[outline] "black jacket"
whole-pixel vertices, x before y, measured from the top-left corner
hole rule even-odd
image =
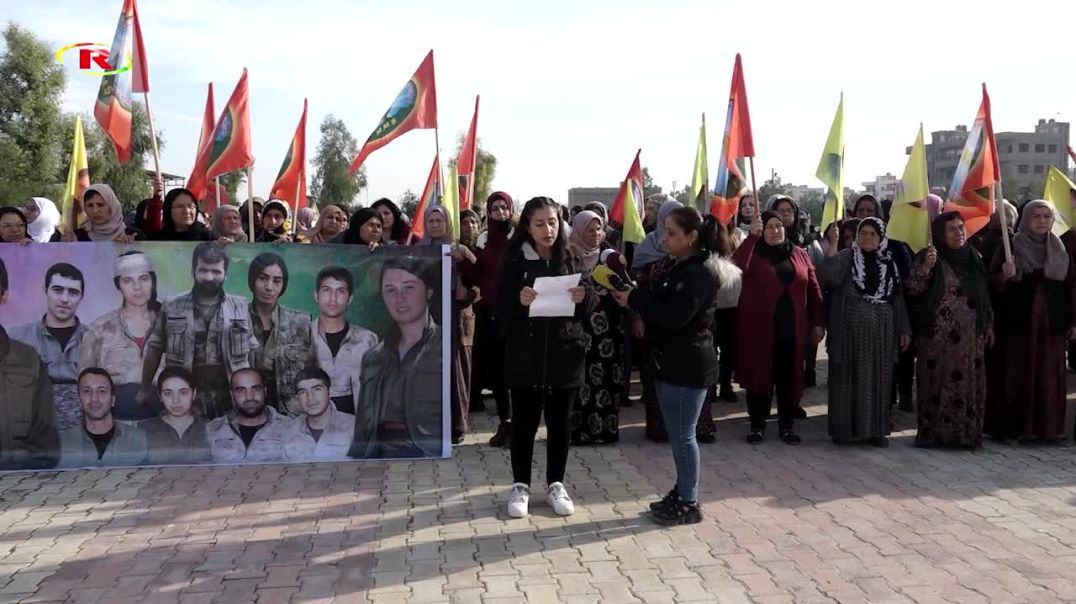
[[[550,261],[542,260],[528,242],[519,249],[508,249],[499,273],[496,314],[502,337],[506,338],[504,377],[506,386],[568,389],[581,387],[583,383],[585,337],[581,318],[597,307],[598,297],[589,289],[583,302],[576,305],[575,317],[530,318],[528,308],[520,304],[520,292],[524,286],[532,287],[537,277],[561,276],[569,273],[567,260],[562,267],[552,266]]]
[[[641,316],[645,325],[645,335],[650,356],[648,360],[657,379],[671,385],[694,388],[706,388],[718,382],[718,360],[713,344],[712,334],[719,282],[716,265],[708,261],[709,255],[698,255],[678,262],[660,279],[645,289],[638,288],[632,291],[629,298],[629,307]]]

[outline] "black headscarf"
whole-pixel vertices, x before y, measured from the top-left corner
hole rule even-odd
[[[986,333],[990,304],[986,268],[979,253],[971,246],[966,243],[959,249],[951,249],[945,244],[946,224],[955,219],[964,220],[958,211],[940,213],[931,224],[933,246],[937,249],[938,260],[945,263],[956,275],[960,282],[963,296],[969,300],[969,304],[976,312],[977,333],[982,336]],[[942,298],[945,294],[945,280],[943,271],[937,263],[931,275],[930,289],[927,291],[920,323],[921,332],[925,335],[933,335],[935,318]],[[920,255],[925,255],[926,249]]]
[[[790,196],[780,194],[771,196],[766,210],[776,215],[776,206],[782,202],[791,204],[793,211],[794,217],[792,226],[786,226],[786,240],[790,242],[797,247],[805,248],[810,243],[809,238],[809,226],[802,220],[800,206]]]
[[[768,260],[773,264],[775,264],[789,259],[793,249],[793,243],[788,237],[786,228],[786,237],[782,243],[775,245],[771,245],[766,242],[764,233],[760,236],[755,248],[756,253],[761,257]],[[764,230],[766,225],[772,218],[781,221],[780,216],[774,211],[767,210],[760,215]]]
[[[375,218],[381,222],[381,215],[377,210],[372,208],[360,208],[354,212],[349,220],[348,227],[341,235],[341,242],[345,244],[352,244],[367,245],[372,242],[364,242],[361,237],[360,232],[361,227],[367,223],[370,219]]]

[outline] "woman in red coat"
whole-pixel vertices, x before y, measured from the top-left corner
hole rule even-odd
[[[806,333],[811,333],[817,344],[825,334],[825,312],[813,264],[806,251],[787,240],[781,217],[768,210],[752,223],[748,236],[736,251],[732,259],[743,271],[737,341],[737,380],[746,391],[751,427],[746,441],[754,445],[763,441],[773,393],[776,389],[780,438],[787,444],[799,444],[802,439],[793,431],[794,415],[804,388],[803,360]]]

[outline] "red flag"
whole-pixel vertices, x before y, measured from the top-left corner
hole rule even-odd
[[[479,96],[476,95],[475,110],[470,127],[466,136],[457,161],[458,176],[462,184],[460,190],[460,210],[472,208],[474,195],[477,160],[477,125],[479,105]]]
[[[129,8],[133,26],[132,55],[132,91],[136,93],[150,91],[148,69],[145,57],[145,52],[137,9],[136,0],[125,0],[124,12],[127,13]]]
[[[214,118],[215,112],[214,105],[213,86],[211,81],[208,85],[208,91],[202,126],[196,151],[196,159],[190,176],[187,182],[187,187],[194,195],[196,199],[205,199],[207,188],[205,175],[208,162],[215,122]],[[211,201],[207,199],[205,210],[208,212],[216,209],[216,198]]]
[[[722,147],[710,210],[711,214],[725,225],[737,215],[740,198],[747,192],[746,180],[737,162],[741,158],[755,156],[745,84],[740,54],[736,54]]]
[[[304,98],[304,110],[276,180],[271,189],[270,198],[274,198],[288,201],[294,211],[307,206],[306,191],[306,134],[307,102]]]
[[[437,204],[441,194],[439,157],[435,156],[433,164],[421,197],[415,211],[415,215],[412,220],[411,235],[414,238],[420,238],[424,236],[424,217],[427,208]]]
[[[1000,175],[996,145],[991,117],[990,102],[985,83],[982,89],[982,102],[958,163],[948,198],[944,205],[944,211],[958,211],[965,219],[967,236],[972,235],[986,226],[994,210],[994,199],[993,186],[999,181]]]
[[[1076,153],[1071,146],[1068,146],[1067,149],[1069,155],[1072,159],[1075,163],[1076,161]]]
[[[361,166],[369,154],[385,146],[399,136],[413,129],[437,128],[437,114],[433,54],[432,49],[416,71],[397,96],[350,166],[349,173],[353,175]]]
[[[641,149],[637,154],[629,170],[627,177],[627,181],[633,185],[636,190],[633,191],[635,205],[639,207],[632,208],[640,214],[639,209],[643,207],[644,201],[642,195],[643,188],[642,187],[643,180],[640,161]],[[625,218],[624,213],[627,200],[626,187],[621,186],[610,212],[610,220],[623,227]]]
[[[214,128],[205,178],[210,181],[216,176],[243,169],[251,165],[253,161],[251,146],[249,107],[249,87],[246,67]]]
[[[109,58],[112,70],[103,76],[94,108],[95,119],[112,142],[117,155],[118,163],[125,164],[131,157],[132,104],[131,93],[149,91],[148,72],[135,0],[125,0],[110,49]],[[130,69],[121,69],[128,66],[123,63],[129,55],[131,59]]]

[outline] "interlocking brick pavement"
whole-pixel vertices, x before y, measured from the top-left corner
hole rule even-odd
[[[485,446],[495,424],[489,414],[475,415],[475,431],[448,461],[55,472],[0,475],[0,602],[69,603],[145,603],[516,602],[894,602],[1076,602],[1076,448],[988,444],[977,452],[914,449],[914,417],[899,413],[891,448],[834,447],[825,435],[825,390],[813,389],[806,400],[812,418],[800,425],[805,444],[791,448],[772,437],[757,448],[746,444],[743,405],[717,403],[718,443],[702,446],[701,498],[707,518],[700,526],[658,528],[643,515],[648,503],[669,489],[675,478],[668,446],[643,441],[641,407],[625,408],[619,446],[572,448],[567,481],[578,510],[570,519],[555,516],[537,487],[529,519],[507,519],[502,504],[511,481],[507,452]],[[544,444],[536,450],[536,488],[544,475]]]

